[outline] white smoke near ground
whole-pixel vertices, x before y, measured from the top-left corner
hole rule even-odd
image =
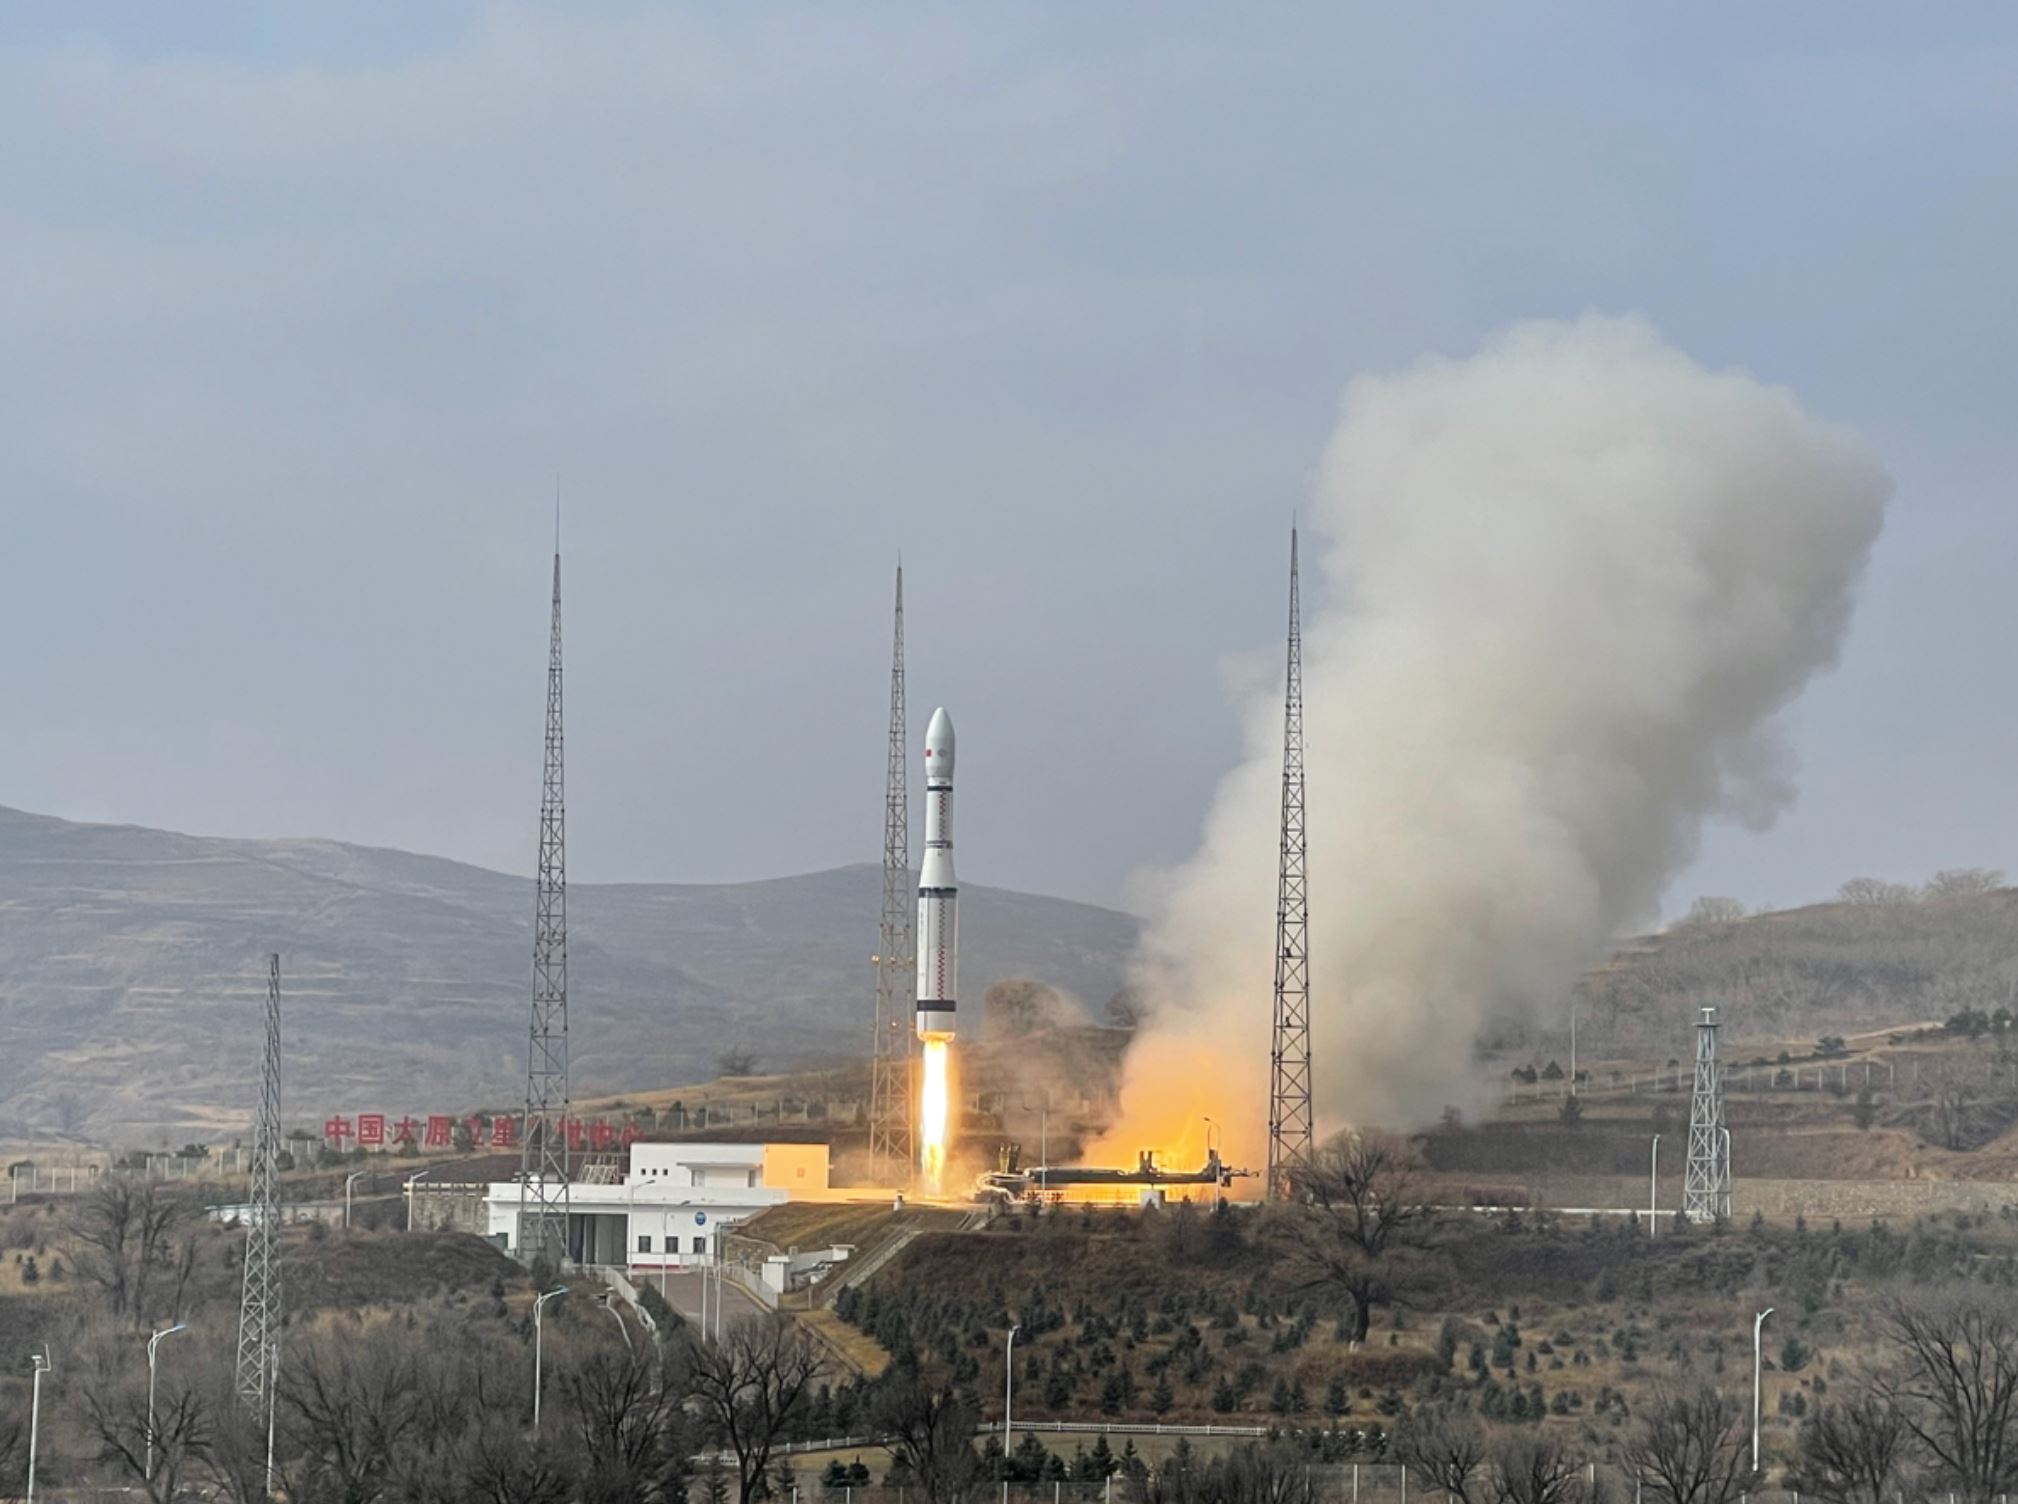
[[[1835,659],[1891,484],[1867,445],[1743,373],[1706,371],[1635,319],[1517,325],[1466,359],[1436,359],[1349,386],[1304,533],[1305,661],[1313,1047],[1318,1125],[1412,1126],[1478,1097],[1477,1041],[1508,1022],[1559,1017],[1575,980],[1628,924],[1648,920],[1710,817],[1766,826],[1792,798],[1790,767],[1772,717]],[[1121,1118],[1099,1152],[1202,1153],[1205,1115],[1215,1117],[1232,1159],[1263,1160],[1283,725],[1279,670],[1246,708],[1247,757],[1220,785],[1195,857],[1157,880],[1136,974],[1154,1012],[1127,1059]]]

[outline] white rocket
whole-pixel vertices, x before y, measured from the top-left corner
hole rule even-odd
[[[958,962],[958,895],[953,862],[953,780],[955,761],[955,731],[946,709],[935,709],[927,729],[924,749],[926,786],[925,847],[918,889],[916,1031],[921,1040],[948,1040],[954,1037]]]

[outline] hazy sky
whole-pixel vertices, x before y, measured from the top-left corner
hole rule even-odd
[[[961,733],[961,874],[971,880],[1116,902],[1132,868],[1182,857],[1240,740],[1227,688],[1277,672],[1285,538],[1352,374],[1460,351],[1517,317],[1637,311],[1704,363],[1743,366],[1873,440],[1900,483],[1841,667],[1793,712],[1800,804],[1771,832],[1716,831],[1668,903],[1708,891],[1792,903],[1859,873],[1911,880],[1947,864],[2018,865],[2013,763],[2018,351],[2018,14],[2005,7],[1288,6],[171,6],[145,0],[0,12],[0,633],[6,641],[0,804],[220,834],[341,836],[531,871],[554,475],[565,492],[571,874],[579,880],[752,878],[878,857],[890,570],[901,549],[909,576],[913,728],[944,701]]]

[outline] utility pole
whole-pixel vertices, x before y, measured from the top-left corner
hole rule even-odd
[[[1308,991],[1305,795],[1299,578],[1296,528],[1291,535],[1280,840],[1273,1007],[1267,1193],[1272,1200],[1290,1196],[1292,1174],[1309,1163],[1312,1141],[1312,1121]]]
[[[543,774],[536,880],[536,905],[526,1103],[521,1129],[522,1154],[517,1249],[520,1260],[529,1265],[544,1255],[556,1270],[565,1266],[568,1254],[569,1190],[568,1142],[569,1088],[562,651],[561,566],[557,501]]]
[[[258,1420],[272,1406],[281,1330],[281,1217],[278,1162],[281,1134],[280,955],[269,955],[261,1092],[253,1133],[253,1155],[247,1211],[248,1236],[242,1271],[242,1297],[235,1372],[236,1392]]]
[[[1715,1007],[1704,1006],[1698,1028],[1681,1216],[1691,1221],[1706,1222],[1729,1218],[1731,1205],[1730,1138],[1726,1124],[1723,1083],[1718,1054],[1718,1025]]]
[[[871,1172],[880,1183],[908,1186],[916,1170],[913,1075],[915,1043],[911,1001],[915,991],[913,922],[916,903],[908,839],[908,760],[905,687],[903,577],[901,564],[897,567],[890,685],[881,912],[876,968],[876,986],[870,1115]]]

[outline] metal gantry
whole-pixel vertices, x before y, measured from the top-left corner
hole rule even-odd
[[[916,1169],[914,1110],[915,1031],[913,1026],[915,889],[908,844],[908,760],[905,695],[903,580],[901,563],[897,568],[891,669],[884,833],[882,903],[878,942],[870,1121],[871,1171],[881,1183],[909,1182]]]
[[[1297,536],[1294,526],[1291,534],[1288,634],[1272,1034],[1267,1185],[1270,1198],[1283,1199],[1291,1193],[1293,1173],[1308,1163],[1312,1145],[1311,1065],[1310,1058],[1304,755],[1299,582]]]
[[[281,1144],[280,955],[269,955],[260,1097],[253,1128],[252,1158],[246,1217],[248,1238],[243,1262],[241,1308],[235,1374],[236,1392],[258,1420],[271,1413],[282,1320],[279,1159]]]
[[[529,1264],[544,1255],[557,1270],[566,1263],[568,1249],[569,1165],[568,1117],[569,1111],[568,1000],[564,798],[561,562],[557,537],[553,568],[551,639],[548,677],[543,779],[539,829],[526,1104],[521,1127],[521,1185],[517,1243],[520,1259]]]
[[[1715,1007],[1704,1006],[1698,1026],[1681,1215],[1686,1220],[1706,1223],[1731,1217],[1730,1137],[1725,1118],[1723,1081],[1718,1055],[1718,1025]]]

